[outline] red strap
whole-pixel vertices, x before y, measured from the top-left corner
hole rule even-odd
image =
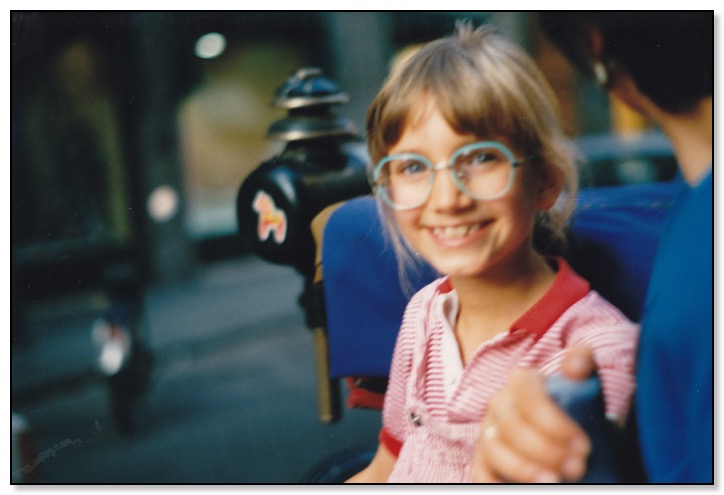
[[[361,408],[379,410],[383,409],[384,394],[371,391],[356,385],[355,379],[350,377],[346,379],[349,390],[347,401],[347,407],[351,409],[357,408]]]

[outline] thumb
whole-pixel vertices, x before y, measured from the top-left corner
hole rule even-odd
[[[593,354],[590,348],[581,344],[573,346],[567,350],[562,363],[562,370],[565,377],[576,380],[582,380],[590,376],[595,370],[595,363],[593,359]]]

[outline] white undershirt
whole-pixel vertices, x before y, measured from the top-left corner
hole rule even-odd
[[[454,327],[459,311],[459,301],[455,290],[440,294],[438,309],[443,325],[443,334],[441,342],[442,365],[443,367],[444,392],[447,400],[450,400],[461,379],[464,369],[460,348],[455,331]],[[494,341],[505,336],[508,333],[504,331],[494,337]]]
[[[444,329],[441,348],[442,352],[442,358],[445,396],[449,400],[452,396],[453,392],[459,383],[464,368],[461,356],[459,345],[455,334],[454,327],[459,309],[459,304],[457,296],[454,290],[443,294],[439,299],[439,310],[443,318]]]

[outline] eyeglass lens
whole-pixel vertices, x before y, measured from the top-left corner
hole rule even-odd
[[[391,155],[379,163],[377,177],[377,187],[392,205],[399,208],[412,208],[420,205],[426,201],[432,189],[434,173],[444,168],[451,168],[456,185],[461,191],[478,200],[492,199],[504,195],[512,181],[513,164],[509,155],[501,149],[491,146],[480,145],[463,147],[452,156],[453,163],[434,167],[424,156],[412,154]]]

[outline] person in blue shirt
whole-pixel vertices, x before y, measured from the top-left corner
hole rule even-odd
[[[635,427],[646,479],[649,483],[713,483],[713,158],[713,11],[665,12],[561,12],[540,14],[541,28],[574,65],[595,78],[609,92],[661,128],[673,146],[683,184],[666,219],[647,292],[638,354]],[[477,481],[556,482],[581,480],[592,444],[581,428],[546,395],[544,381],[531,369],[514,374],[507,387],[492,400],[477,447],[473,478]],[[594,370],[589,350],[580,347],[568,353],[563,368],[569,378],[583,379]]]

